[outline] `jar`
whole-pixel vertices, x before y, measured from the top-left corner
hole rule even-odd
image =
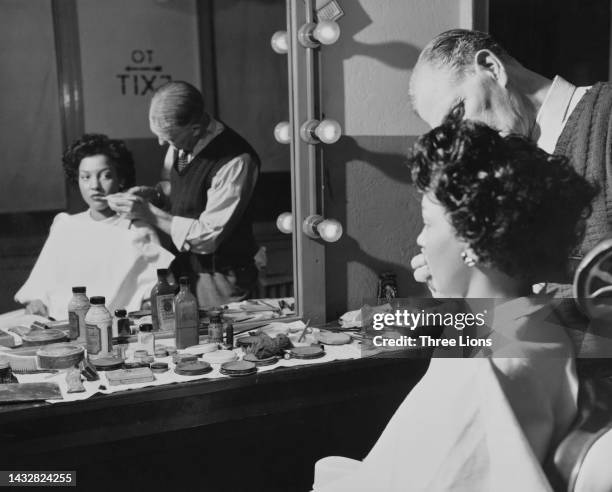
[[[127,317],[127,311],[124,309],[116,309],[115,312],[116,323],[117,335],[119,337],[127,337],[131,335],[131,331],[129,319]]]
[[[85,317],[86,331],[86,346],[88,355],[90,359],[94,359],[102,357],[108,357],[112,355],[112,316],[105,306],[105,298],[101,296],[95,296],[90,299],[91,306]]]
[[[153,356],[155,352],[155,336],[153,332],[153,328],[152,324],[140,324],[140,330],[138,334],[138,348],[141,350],[146,350],[148,356]]]
[[[208,333],[209,341],[213,343],[223,343],[223,327],[222,315],[220,310],[212,310],[208,312],[209,316],[209,320]]]
[[[86,342],[86,334],[85,317],[90,307],[90,302],[86,295],[86,287],[79,286],[77,287],[72,287],[73,296],[68,304],[68,311],[69,331],[68,335],[70,340],[76,340],[80,342]]]

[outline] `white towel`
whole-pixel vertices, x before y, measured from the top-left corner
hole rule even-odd
[[[78,220],[66,214],[60,214],[56,219],[39,257],[28,279],[15,296],[15,300],[23,304],[39,298],[48,308],[49,316],[58,319],[67,319],[67,306],[72,296],[71,287],[76,286],[86,286],[88,296],[105,296],[107,309],[112,313],[116,309],[138,310],[144,298],[148,297],[157,280],[156,269],[168,267],[174,256],[158,245],[150,242],[148,236],[135,230],[122,228],[107,224]]]

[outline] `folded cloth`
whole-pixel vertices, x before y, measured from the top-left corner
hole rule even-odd
[[[64,213],[56,217],[48,238],[28,279],[15,296],[15,300],[23,305],[38,298],[46,305],[50,316],[57,319],[65,319],[67,315],[67,305],[72,296],[71,287],[76,286],[86,286],[88,296],[106,296],[106,306],[112,311],[121,308],[132,310],[140,309],[143,299],[148,297],[157,280],[156,269],[168,267],[173,258],[172,254],[150,240],[149,236],[137,230],[125,229],[107,224],[80,220]]]
[[[392,308],[390,304],[385,304],[378,306],[372,307],[368,305],[363,306],[361,309],[350,311],[342,315],[339,320],[342,327],[344,328],[359,327],[363,327],[363,317],[367,319],[375,313],[382,313],[391,312]]]

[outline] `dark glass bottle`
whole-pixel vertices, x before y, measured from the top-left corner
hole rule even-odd
[[[153,288],[151,292],[151,306],[153,331],[173,331],[175,328],[174,303],[174,288],[168,283],[167,278],[169,272],[168,269],[157,269],[158,282]]]
[[[174,305],[176,321],[176,329],[175,336],[177,349],[182,349],[199,343],[199,317],[197,300],[191,292],[188,277],[181,277],[179,280],[180,289],[174,300]]]

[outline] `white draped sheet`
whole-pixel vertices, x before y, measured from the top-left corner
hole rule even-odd
[[[546,454],[564,435],[576,415],[578,386],[572,347],[562,326],[556,324],[543,304],[526,299],[518,299],[504,304],[495,320],[492,338],[499,341],[500,350],[491,357],[465,359],[451,358],[434,358],[426,374],[400,406],[366,458],[362,461],[339,457],[325,457],[316,463],[314,486],[315,492],[430,491],[542,491],[551,490],[541,466]]]
[[[148,297],[157,280],[156,269],[168,267],[173,258],[172,254],[153,242],[146,230],[126,229],[112,225],[83,220],[66,214],[59,214],[54,222],[47,240],[28,279],[15,296],[15,300],[23,304],[38,299],[45,303],[52,318],[66,319],[68,302],[72,296],[71,287],[76,286],[87,286],[87,296],[106,296],[106,306],[112,313],[115,309],[140,310],[142,301]]]

